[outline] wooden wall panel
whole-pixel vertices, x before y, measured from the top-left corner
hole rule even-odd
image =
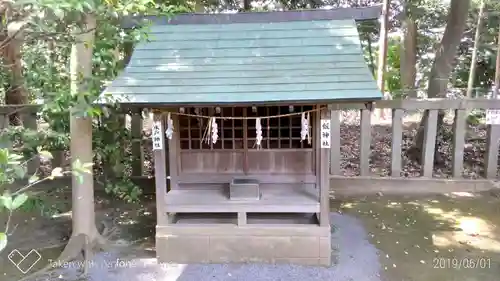
[[[220,150],[216,151],[199,151],[181,151],[181,173],[236,173],[243,172],[243,152],[225,151]]]

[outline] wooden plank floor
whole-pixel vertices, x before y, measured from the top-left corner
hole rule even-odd
[[[167,193],[166,200],[166,211],[176,213],[220,213],[243,212],[291,213],[318,213],[320,210],[319,197],[313,190],[306,188],[300,188],[288,186],[268,186],[260,188],[261,196],[261,200],[229,200],[227,188],[197,189],[182,189],[172,190]]]

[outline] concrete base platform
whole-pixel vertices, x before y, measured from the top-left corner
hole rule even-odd
[[[316,225],[253,225],[249,224],[241,226],[228,224],[211,225],[205,224],[172,224],[167,226],[156,226],[156,250],[158,261],[162,263],[247,263],[251,262],[260,263],[289,263],[305,265],[313,265],[330,266],[332,253],[331,246],[331,227],[323,227]]]

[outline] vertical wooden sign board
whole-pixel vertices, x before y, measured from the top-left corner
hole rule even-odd
[[[486,120],[485,120],[487,125],[500,125],[500,110],[498,109],[487,109],[486,112]],[[494,99],[495,97],[494,95],[493,97],[489,97]],[[496,99],[500,99],[500,97],[496,97]]]
[[[331,146],[330,140],[331,140],[330,136],[331,130],[331,120],[329,119],[321,119],[321,132],[320,130],[321,138],[321,148],[330,148]]]
[[[494,109],[488,109],[486,113],[486,124],[491,125],[499,125],[500,123],[500,110]]]
[[[153,150],[162,150],[163,148],[163,139],[162,126],[161,121],[157,120],[155,120],[152,127],[152,136]]]

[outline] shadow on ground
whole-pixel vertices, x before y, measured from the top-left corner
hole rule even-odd
[[[342,213],[355,216],[361,220],[370,237],[370,241],[380,250],[380,260],[383,266],[383,276],[386,280],[437,281],[451,280],[464,281],[499,281],[500,265],[500,199],[491,192],[477,194],[465,193],[413,197],[389,196],[376,196],[359,199],[347,198],[338,198],[332,202],[333,208]]]
[[[154,256],[154,252],[149,250],[145,246],[150,243],[142,241],[152,237],[149,235],[143,235],[137,244],[129,244],[125,241],[117,246],[110,252],[96,254],[89,264],[90,270],[86,279],[79,279],[79,271],[83,266],[83,262],[76,261],[63,265],[38,278],[28,279],[32,281],[50,281],[54,280],[67,281],[85,280],[108,281],[218,281],[276,281],[280,280],[297,281],[380,281],[379,275],[380,267],[375,247],[368,242],[368,237],[361,224],[357,219],[344,215],[332,214],[330,218],[334,221],[332,243],[338,246],[338,251],[334,252],[337,263],[329,267],[302,266],[287,264],[272,265],[268,264],[170,264],[158,265]],[[146,216],[139,216],[134,224],[130,222],[122,229],[122,233],[128,232],[127,237],[135,231],[139,232],[145,221],[151,220]],[[1,280],[17,280],[10,277]],[[128,221],[123,218],[117,221]]]

